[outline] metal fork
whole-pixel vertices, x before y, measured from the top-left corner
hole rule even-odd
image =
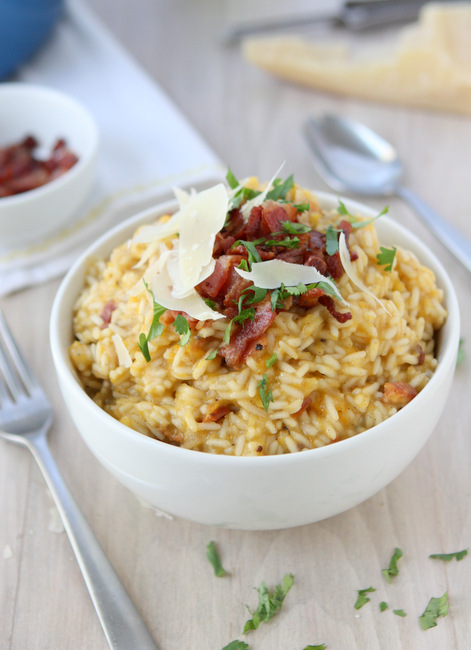
[[[65,484],[48,446],[47,434],[53,418],[51,407],[42,389],[25,362],[0,309],[0,436],[12,442],[25,446],[30,450],[38,464],[58,509],[110,647],[116,650],[158,650],[157,646],[71,494]]]

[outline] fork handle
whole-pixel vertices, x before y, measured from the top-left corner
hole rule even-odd
[[[42,430],[24,440],[38,464],[44,477],[61,517],[110,647],[114,650],[158,650],[158,647],[105,554],[98,541],[66,485],[54,460]]]

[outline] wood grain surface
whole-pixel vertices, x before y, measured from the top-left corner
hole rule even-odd
[[[445,553],[471,547],[471,309],[470,274],[438,243],[410,210],[397,199],[389,199],[390,213],[431,247],[449,271],[459,295],[467,359],[458,366],[447,408],[428,443],[406,470],[392,484],[358,507],[325,521],[295,529],[270,532],[252,532],[215,529],[157,515],[112,478],[92,456],[76,432],[60,396],[48,344],[48,317],[59,280],[0,299],[0,305],[54,406],[55,420],[50,437],[51,448],[75,497],[162,650],[219,650],[234,639],[246,640],[251,650],[303,650],[306,646],[325,643],[328,650],[464,650],[471,647],[471,556],[447,563],[427,558],[432,553]],[[220,42],[222,30],[237,20],[305,10],[316,3],[259,0],[239,2],[235,0],[88,0],[88,5],[177,104],[216,153],[239,176],[254,174],[267,181],[282,161],[300,184],[319,189],[327,189],[312,167],[300,128],[306,117],[329,109],[364,121],[394,143],[404,157],[407,183],[471,239],[471,118],[363,102],[332,96],[283,83],[245,64],[238,47],[226,48]],[[52,502],[36,464],[26,451],[0,440],[0,648],[16,650],[103,650],[108,647],[65,533],[59,531]],[[248,615],[246,604],[254,609],[261,580],[272,588],[290,571],[296,580],[278,617],[245,636],[241,634]],[[423,632],[417,620],[431,597],[449,593],[450,612],[432,629]],[[211,539],[216,542],[228,576],[216,579],[206,558],[206,546]],[[399,575],[389,585],[381,574],[396,547],[403,549]],[[353,609],[358,590],[374,586],[370,602],[359,610]],[[327,30],[305,31],[312,38],[326,38]],[[335,35],[361,45],[363,36]],[[387,601],[389,609],[380,613],[379,601]],[[394,615],[393,609],[404,609],[405,617]],[[383,200],[371,200],[372,206],[383,207]]]

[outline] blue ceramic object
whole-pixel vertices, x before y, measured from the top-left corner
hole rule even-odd
[[[60,16],[63,6],[63,0],[0,0],[0,80],[14,73],[18,66],[29,59],[45,41],[52,31]]]

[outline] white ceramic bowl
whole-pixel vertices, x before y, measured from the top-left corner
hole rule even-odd
[[[231,528],[266,530],[291,527],[314,522],[342,512],[369,498],[400,474],[417,454],[434,429],[445,406],[455,368],[459,339],[459,314],[456,294],[445,270],[430,251],[414,235],[384,216],[376,223],[383,244],[400,244],[415,252],[422,262],[434,270],[438,284],[444,290],[449,316],[440,336],[437,369],[427,386],[409,404],[388,420],[354,437],[322,448],[278,456],[256,457],[228,457],[179,448],[144,436],[121,424],[96,405],[84,392],[69,360],[67,349],[72,340],[71,310],[83,285],[88,258],[107,257],[112,249],[130,237],[138,225],[175,209],[175,205],[167,203],[128,220],[97,241],[76,263],[62,282],[53,305],[50,334],[53,357],[64,399],[76,425],[86,443],[104,467],[129,489],[155,506],[171,514],[201,523]],[[338,206],[338,197],[318,192],[323,207],[332,208]],[[346,206],[368,216],[375,214],[372,210],[346,199]]]
[[[37,244],[50,235],[69,225],[90,190],[94,176],[95,162],[98,145],[98,131],[93,118],[83,106],[67,95],[46,87],[20,83],[5,83],[0,85],[0,148],[20,141],[27,135],[32,135],[37,139],[42,150],[49,153],[58,138],[65,138],[68,147],[78,156],[78,162],[61,176],[42,186],[20,194],[0,198],[0,252],[24,248],[32,244]]]

